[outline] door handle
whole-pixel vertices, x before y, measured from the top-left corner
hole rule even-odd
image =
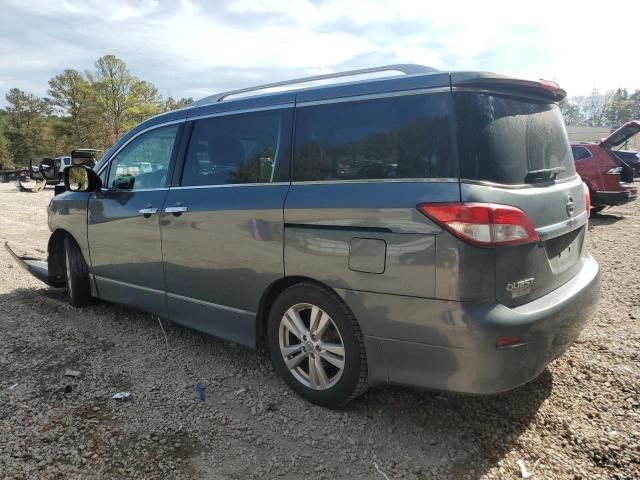
[[[155,214],[158,212],[158,208],[151,207],[147,207],[139,210],[139,213],[146,217],[148,217],[153,214]]]
[[[170,207],[166,207],[164,211],[165,213],[180,214],[188,211],[188,207],[184,206],[174,206]]]

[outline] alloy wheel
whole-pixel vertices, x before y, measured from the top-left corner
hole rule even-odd
[[[329,315],[317,305],[302,303],[290,307],[284,314],[280,322],[278,337],[279,341],[280,351],[286,366],[297,380],[304,385],[315,390],[324,390],[332,387],[338,382],[343,373],[346,359],[344,344],[339,330]]]

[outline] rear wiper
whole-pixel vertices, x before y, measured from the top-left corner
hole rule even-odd
[[[546,169],[542,169],[531,171],[526,175],[525,180],[526,183],[537,181],[551,181],[555,180],[558,174],[566,171],[566,167],[558,166],[560,167],[555,167]]]

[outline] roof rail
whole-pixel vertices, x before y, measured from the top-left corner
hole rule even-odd
[[[438,72],[439,70],[426,66],[414,64],[395,64],[384,66],[360,69],[319,75],[277,82],[233,90],[212,95],[199,100],[193,103],[193,105],[199,105],[215,103],[223,101],[227,97],[255,91],[265,90],[271,88],[299,84],[328,79],[353,76],[386,71],[397,71],[407,75]]]

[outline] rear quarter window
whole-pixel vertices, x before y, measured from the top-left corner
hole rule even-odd
[[[548,169],[565,169],[557,174],[556,179],[575,177],[575,167],[573,157],[560,110],[556,104],[505,96],[464,92],[454,92],[456,112],[461,178],[465,179],[486,181],[503,184],[528,184],[529,172]]]
[[[293,180],[298,181],[439,178],[457,176],[452,152],[451,105],[450,95],[445,93],[433,93],[333,103],[298,107],[296,117]]]

